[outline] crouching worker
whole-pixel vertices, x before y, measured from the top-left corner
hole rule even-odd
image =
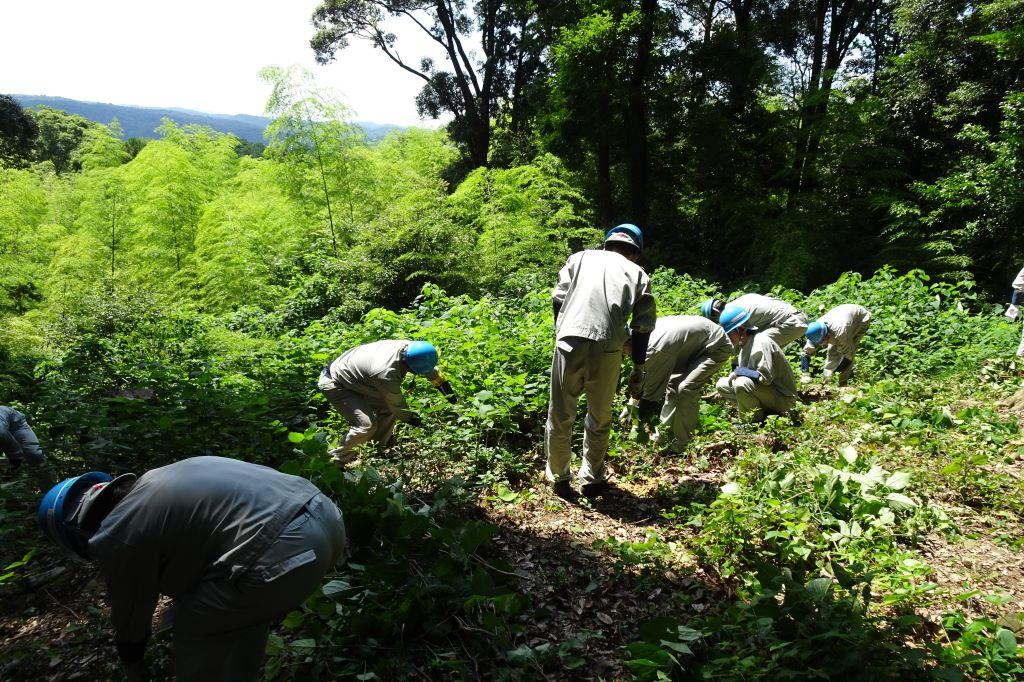
[[[417,426],[423,424],[420,416],[408,411],[402,390],[402,382],[408,372],[425,377],[452,403],[458,402],[450,383],[437,370],[438,354],[433,344],[423,341],[384,340],[361,345],[351,349],[340,356],[324,369],[318,382],[318,386],[331,405],[348,420],[349,429],[341,445],[330,452],[334,463],[341,467],[357,457],[355,450],[358,446],[372,440],[385,444],[390,440],[396,419]]]
[[[872,316],[866,308],[852,304],[843,304],[832,309],[809,326],[806,333],[807,339],[801,359],[802,383],[810,382],[810,360],[822,345],[828,346],[823,377],[827,382],[833,374],[839,373],[839,386],[845,386],[853,373],[856,351],[861,339],[869,329]]]
[[[106,584],[117,649],[129,680],[142,679],[142,660],[159,594],[172,596],[175,674],[180,681],[254,681],[260,673],[270,625],[301,604],[319,586],[328,570],[346,555],[346,537],[341,511],[308,480],[242,461],[216,457],[195,457],[149,471],[137,479],[133,473],[114,477],[96,471],[62,481],[43,497],[37,517],[45,535],[76,556],[97,563]]]
[[[783,349],[788,345],[804,336],[808,323],[806,314],[779,298],[753,293],[741,295],[730,303],[736,305],[751,313],[746,327],[759,329],[759,333],[770,338]],[[704,302],[700,309],[703,316],[715,322],[719,322],[720,316],[726,304],[718,299],[711,299]]]
[[[761,421],[769,414],[785,414],[795,406],[797,392],[794,374],[781,348],[770,338],[746,326],[751,315],[741,307],[730,304],[721,312],[720,323],[732,344],[739,349],[738,365],[729,376],[717,381],[717,390],[723,397],[736,404],[741,416],[751,421]]]
[[[45,490],[56,483],[57,479],[52,467],[46,460],[40,447],[37,437],[22,413],[8,406],[0,406],[0,449],[6,456],[9,463],[4,478],[13,478],[24,463],[28,463],[41,489]]]
[[[673,456],[685,451],[698,424],[699,402],[703,388],[711,378],[733,355],[733,346],[721,326],[701,317],[684,315],[658,318],[649,342],[646,365],[646,379],[638,407],[640,420],[644,425],[660,413],[659,443],[666,446],[664,455]],[[663,436],[667,430],[671,435],[670,439]]]

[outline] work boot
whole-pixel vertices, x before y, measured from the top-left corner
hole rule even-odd
[[[574,497],[572,487],[570,481],[567,479],[562,479],[551,484],[551,491],[557,496],[570,502]]]
[[[581,494],[585,497],[591,498],[604,493],[608,491],[610,486],[608,480],[602,480],[581,485]]]

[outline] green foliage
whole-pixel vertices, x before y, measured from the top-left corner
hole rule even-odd
[[[480,287],[490,292],[530,290],[539,278],[559,266],[572,253],[597,243],[602,235],[591,227],[582,210],[583,198],[570,184],[560,163],[555,157],[548,155],[535,160],[533,164],[504,170],[477,169],[467,177],[450,198],[455,224],[469,227],[476,233],[476,265]]]
[[[487,542],[498,532],[495,525],[460,518],[454,505],[464,493],[458,480],[453,480],[428,503],[410,495],[399,481],[387,480],[371,468],[343,475],[326,458],[323,434],[308,431],[299,442],[304,462],[285,462],[283,470],[308,476],[323,490],[329,492],[343,510],[352,553],[344,570],[326,582],[323,589],[285,619],[285,638],[272,637],[268,679],[292,678],[300,674],[358,676],[362,679],[403,677],[427,670],[437,675],[489,676],[521,627],[516,622],[524,601],[505,580],[501,572],[510,572],[510,567],[495,567],[485,557]]]

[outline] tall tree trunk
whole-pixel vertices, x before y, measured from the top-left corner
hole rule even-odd
[[[610,168],[610,147],[606,134],[602,134],[596,145],[597,179],[599,223],[603,229],[610,228],[614,215],[614,209]]]
[[[648,133],[648,120],[646,106],[646,92],[652,49],[657,0],[641,0],[640,9],[643,17],[637,42],[637,52],[628,86],[628,109],[626,118],[629,167],[631,210],[631,220],[646,228],[648,217],[648,175],[649,153],[647,137]]]

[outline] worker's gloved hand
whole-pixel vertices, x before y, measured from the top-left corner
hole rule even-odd
[[[432,383],[442,395],[444,395],[447,401],[452,404],[456,404],[458,402],[458,398],[449,381],[441,376],[439,375]]]
[[[802,384],[807,384],[811,383],[812,379],[809,373],[805,372],[801,374],[801,376],[800,380]]]
[[[630,396],[634,397],[638,397],[643,389],[645,381],[645,370],[643,366],[636,366],[632,371],[628,379],[627,386],[627,391]]]
[[[1011,321],[1013,321],[1018,317],[1019,309],[1016,305],[1012,304],[1007,307],[1007,308],[1004,314],[1005,317]]]
[[[760,381],[761,377],[760,373],[756,370],[744,367],[737,367],[733,370],[733,374],[738,377],[742,377],[750,379],[756,382]]]
[[[423,427],[424,421],[421,415],[412,412],[406,421],[410,426],[419,427]]]
[[[640,421],[647,423],[659,414],[661,406],[658,402],[642,398],[639,400],[638,411],[638,416]]]

